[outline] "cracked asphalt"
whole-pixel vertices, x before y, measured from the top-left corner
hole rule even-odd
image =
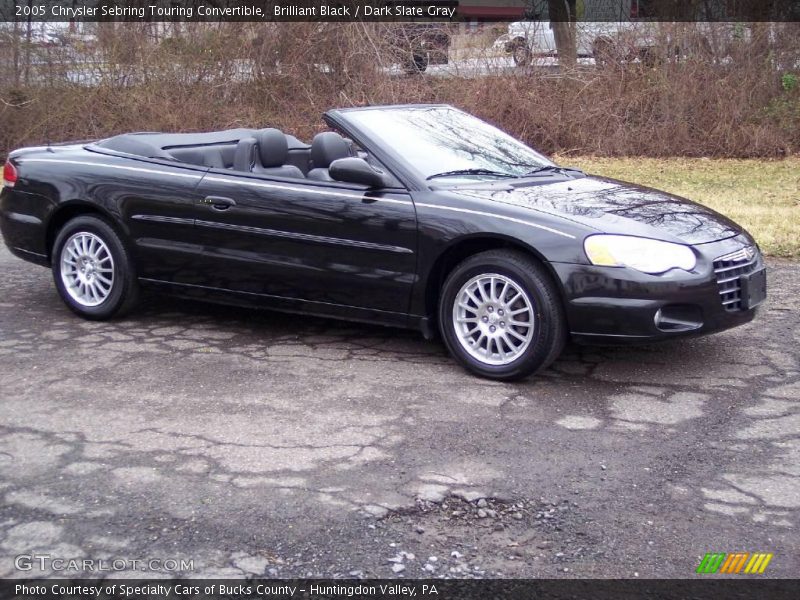
[[[448,358],[442,346],[412,332],[151,297],[128,319],[105,323],[86,322],[72,315],[57,297],[49,271],[14,258],[3,247],[0,262],[0,577],[56,575],[50,568],[17,571],[14,558],[24,553],[85,559],[186,559],[194,562],[184,571],[121,572],[117,575],[412,577],[690,577],[705,552],[774,552],[766,576],[789,577],[799,573],[800,441],[800,332],[796,316],[800,284],[800,263],[770,261],[770,300],[753,324],[714,336],[639,348],[572,347],[545,373],[521,383],[500,383],[471,378]]]

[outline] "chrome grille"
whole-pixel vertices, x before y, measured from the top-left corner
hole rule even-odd
[[[724,309],[731,312],[742,310],[742,301],[740,277],[754,271],[758,260],[758,250],[753,246],[749,246],[715,259],[713,264],[721,300]]]

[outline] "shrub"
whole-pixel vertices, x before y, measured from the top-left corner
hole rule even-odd
[[[319,115],[330,107],[413,102],[447,102],[481,116],[545,152],[613,155],[754,157],[778,156],[800,148],[800,121],[797,77],[793,72],[798,60],[798,23],[734,27],[734,35],[713,36],[703,29],[704,44],[691,43],[701,36],[687,24],[664,32],[670,47],[645,62],[617,62],[601,68],[584,67],[558,73],[550,68],[495,68],[510,61],[489,44],[461,44],[474,71],[463,76],[461,62],[447,66],[453,76],[405,75],[397,45],[399,25],[292,23],[255,25],[245,23],[183,24],[180,31],[163,31],[163,24],[101,24],[91,52],[82,52],[73,46],[40,48],[26,45],[24,38],[4,32],[0,87],[0,151],[38,142],[94,138],[135,130],[193,131],[245,126],[275,126],[307,139],[325,126]]]

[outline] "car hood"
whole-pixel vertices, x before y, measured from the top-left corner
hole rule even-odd
[[[708,208],[683,198],[661,191],[611,179],[587,176],[550,183],[520,183],[511,185],[467,188],[459,186],[456,191],[462,195],[525,208],[569,219],[602,232],[642,236],[690,244],[701,244],[733,237],[742,232],[742,228],[729,219]]]

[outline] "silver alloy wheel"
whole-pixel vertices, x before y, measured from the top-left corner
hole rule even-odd
[[[453,308],[453,325],[459,341],[464,349],[473,357],[486,365],[506,365],[516,360],[525,352],[532,342],[535,325],[535,319],[532,302],[522,287],[512,279],[496,273],[488,273],[473,277],[463,285],[456,296]]]
[[[71,236],[63,246],[60,259],[60,272],[62,281],[67,292],[73,300],[85,307],[94,307],[103,303],[108,297],[113,287],[114,281],[114,263],[109,249],[103,240],[98,236],[89,232],[78,232]]]

